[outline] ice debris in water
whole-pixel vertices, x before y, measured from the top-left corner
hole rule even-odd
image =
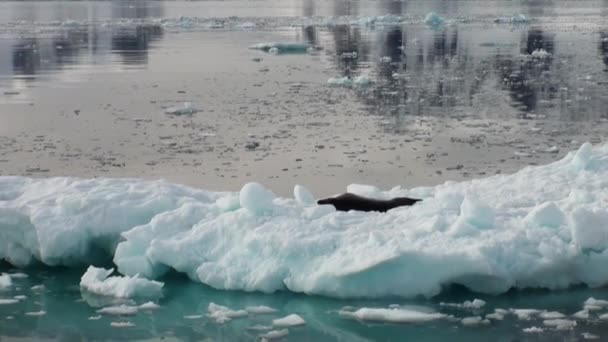
[[[137,274],[132,277],[128,276],[109,276],[113,273],[114,269],[97,268],[93,266],[90,266],[81,278],[80,287],[86,291],[100,295],[120,298],[143,297],[158,297],[162,296],[162,287],[165,285],[161,282],[140,278]]]
[[[269,340],[279,339],[285,337],[289,335],[289,333],[288,329],[283,329],[279,330],[273,330],[268,332],[264,334],[258,336],[262,339]]]
[[[245,309],[248,313],[255,314],[269,314],[276,313],[278,310],[275,309],[270,307],[261,305],[262,306],[258,306],[246,307]]]
[[[218,323],[222,324],[227,322],[235,318],[239,318],[248,316],[248,312],[244,310],[232,310],[227,307],[215,304],[213,302],[208,305],[208,316],[213,319]]]
[[[431,12],[426,15],[424,19],[424,23],[429,27],[433,29],[438,29],[443,27],[446,21],[443,17],[434,12]]]
[[[551,56],[551,53],[550,53],[545,50],[541,48],[542,49],[537,49],[532,52],[531,55],[531,56],[536,58],[543,59],[548,57]]]
[[[556,311],[544,311],[539,314],[539,316],[540,318],[545,319],[561,319],[566,317],[566,315]]]
[[[303,318],[296,314],[291,314],[285,317],[273,320],[272,322],[274,327],[287,327],[305,325],[306,323]]]
[[[595,147],[585,143],[580,149],[551,164],[525,168],[511,175],[504,174],[462,182],[448,182],[436,186],[405,189],[399,187],[386,191],[372,190],[380,198],[406,196],[423,198],[416,206],[396,209],[386,213],[340,212],[294,199],[277,197],[261,185],[244,188],[239,192],[214,192],[162,182],[133,179],[103,179],[0,177],[0,258],[14,265],[24,266],[38,262],[50,265],[71,265],[113,260],[122,275],[158,278],[171,269],[185,274],[191,279],[219,289],[271,292],[282,290],[335,297],[434,296],[447,284],[459,284],[477,292],[493,294],[503,293],[513,287],[563,289],[577,283],[595,287],[608,285],[607,259],[608,237],[604,228],[608,225],[608,144]],[[410,277],[423,271],[426,277]]]
[[[523,331],[525,333],[540,333],[544,332],[544,329],[539,327],[534,326],[529,328],[524,328]]]
[[[111,315],[134,315],[138,312],[138,308],[137,306],[133,306],[127,305],[122,304],[122,305],[115,306],[105,307],[101,309],[97,310],[97,313]]]
[[[353,78],[347,76],[341,77],[334,77],[330,78],[327,82],[329,86],[338,87],[343,87],[347,88],[358,87],[363,88],[368,86],[373,83],[368,76],[364,75],[360,75]]]
[[[473,316],[471,317],[466,317],[461,320],[461,324],[467,326],[486,325],[490,323],[490,321],[479,316]]]
[[[156,310],[160,308],[160,305],[150,301],[146,302],[146,303],[139,305],[139,309],[142,310]]]
[[[343,310],[339,311],[340,316],[347,318],[351,318],[363,321],[398,323],[413,323],[426,322],[441,319],[446,317],[446,315],[440,313],[419,311],[407,309],[395,309],[373,308],[362,308],[355,311],[351,311]]]
[[[480,299],[475,299],[472,301],[468,301],[468,300],[462,303],[446,303],[442,302],[441,301],[440,306],[444,306],[460,308],[467,309],[480,309],[484,306],[485,306],[486,302]]]
[[[0,305],[7,305],[19,303],[19,300],[17,299],[6,299],[0,298]]]
[[[178,106],[166,108],[165,111],[166,114],[175,115],[188,115],[193,114],[199,112],[199,110],[193,106],[191,102],[184,102],[183,106]]]
[[[599,299],[599,300],[592,297],[589,297],[584,303],[584,310],[591,311],[598,311],[608,307],[608,300],[603,300]]]
[[[544,319],[543,324],[547,326],[553,327],[558,330],[569,330],[573,329],[577,325],[576,321],[565,319],[551,319],[549,320],[545,320]]]
[[[12,281],[10,275],[6,273],[4,273],[0,275],[0,289],[4,289],[9,287],[12,285]]]
[[[601,337],[599,336],[591,333],[585,332],[581,333],[584,339],[598,339]]]
[[[112,322],[109,324],[113,327],[118,328],[123,328],[134,327],[135,325],[134,323],[127,321],[121,321],[117,322]]]
[[[260,43],[250,46],[250,50],[251,49],[259,50],[274,54],[291,54],[306,53],[314,51],[315,47],[313,45],[302,43],[285,43],[269,42],[267,43]]]
[[[534,316],[538,315],[541,311],[542,310],[532,309],[511,309],[511,312],[516,315],[519,320],[529,320]]]
[[[25,315],[28,316],[32,316],[37,317],[46,315],[46,311],[42,310],[38,311],[32,312],[26,312]]]
[[[511,16],[507,16],[499,17],[495,19],[494,20],[495,23],[500,23],[521,24],[525,24],[529,23],[529,19],[523,14],[520,14],[522,13]]]

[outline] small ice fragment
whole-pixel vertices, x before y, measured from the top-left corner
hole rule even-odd
[[[42,316],[46,315],[46,311],[42,310],[34,312],[26,312],[25,315],[28,316],[36,316],[34,317]]]
[[[600,337],[599,335],[595,335],[591,333],[585,332],[584,332],[580,334],[582,335],[584,339],[599,339]]]
[[[465,302],[461,303],[447,303],[441,302],[440,305],[443,306],[454,307],[466,309],[471,309],[475,310],[480,309],[484,306],[485,306],[486,302],[480,299],[475,299],[472,301],[466,300]]]
[[[327,82],[329,86],[345,87],[349,88],[353,86],[353,81],[347,76],[343,77],[334,77],[330,78]]]
[[[556,146],[552,146],[548,148],[543,151],[543,152],[548,153],[559,153],[559,148]]]
[[[543,323],[544,325],[554,327],[558,330],[568,330],[572,329],[577,325],[576,321],[565,319],[551,319],[549,320],[544,320]]]
[[[280,327],[289,327],[294,326],[305,325],[306,323],[299,315],[295,314],[292,314],[285,317],[273,320],[273,326]]]
[[[252,326],[247,328],[247,330],[258,331],[267,331],[272,329],[272,326],[266,326],[257,324],[257,325]]]
[[[433,29],[437,29],[442,27],[445,23],[445,19],[434,12],[430,12],[425,16],[424,23],[428,26]]]
[[[567,316],[559,312],[553,311],[543,311],[545,312],[541,312],[539,315],[540,318],[550,320],[555,319],[559,319],[564,318]]]
[[[239,199],[241,207],[249,210],[255,213],[260,213],[268,211],[272,209],[275,196],[272,192],[263,187],[260,183],[251,182],[244,185],[239,194]]]
[[[248,312],[244,310],[232,310],[227,307],[216,304],[212,302],[208,306],[208,316],[216,320],[216,322],[222,324],[231,320],[234,318],[238,318],[247,316]]]
[[[120,298],[141,297],[158,297],[162,296],[162,289],[164,283],[141,278],[137,275],[132,277],[126,276],[110,276],[114,269],[97,268],[93,266],[90,266],[81,278],[80,287],[86,291],[100,295]]]
[[[13,279],[21,279],[28,278],[28,275],[24,273],[20,272],[15,272],[17,273],[9,273],[10,277]]]
[[[505,315],[497,312],[493,312],[495,313],[488,314],[484,317],[487,319],[496,320],[503,320]]]
[[[11,278],[9,274],[4,273],[0,275],[0,289],[4,289],[10,287],[12,284]]]
[[[30,289],[33,291],[40,292],[42,292],[46,290],[45,285],[41,284],[40,285],[36,285],[31,287]]]
[[[281,52],[280,51],[277,47],[271,47],[268,51],[268,53],[275,55],[277,55]]]
[[[531,54],[531,56],[536,58],[543,59],[548,57],[552,54],[543,49],[536,49],[538,50],[534,50]]]
[[[102,316],[100,315],[96,315],[98,316],[90,316],[89,315],[88,320],[98,320],[102,318]]]
[[[370,78],[368,76],[364,75],[361,75],[354,78],[353,83],[356,86],[361,87],[365,87],[369,86],[372,82]]]
[[[105,307],[101,309],[97,310],[97,312],[101,314],[116,315],[135,315],[138,311],[138,307],[136,306],[130,306],[126,305],[122,304],[124,305]]]
[[[193,107],[191,102],[184,102],[183,106],[170,107],[165,109],[165,114],[176,115],[188,115],[193,114],[199,112],[199,110]]]
[[[542,311],[535,309],[511,309],[511,312],[515,314],[519,320],[530,320],[532,316],[534,316],[540,313]]]
[[[12,298],[19,300],[23,300],[27,299],[27,296],[23,295],[17,295]]]
[[[581,310],[573,314],[572,317],[579,319],[589,319],[590,315],[589,316],[589,311],[586,309],[582,310]]]
[[[599,318],[601,320],[608,320],[608,313],[604,313],[606,314],[599,315],[598,319]]]
[[[140,305],[139,308],[139,309],[144,310],[155,310],[160,308],[160,305],[157,304],[151,301],[149,301],[145,303]]]
[[[118,328],[123,328],[134,327],[135,325],[134,323],[127,321],[121,321],[117,322],[112,322],[109,324],[113,327]]]
[[[590,297],[584,303],[585,306],[590,305],[603,308],[608,307],[608,300],[594,299],[596,298]]]
[[[260,305],[262,306],[258,306],[246,307],[245,309],[248,313],[255,314],[267,314],[276,313],[277,311],[276,309],[266,306]]]
[[[273,330],[259,336],[259,337],[263,339],[270,340],[282,338],[288,335],[289,333],[288,329],[284,329],[280,330]]]
[[[524,328],[523,331],[525,333],[540,333],[544,332],[544,329],[539,327],[534,326],[529,328]]]
[[[392,58],[389,56],[383,56],[382,58],[381,56],[380,62],[383,63],[387,64],[392,62]]]
[[[0,305],[5,305],[14,304],[19,302],[19,300],[15,299],[4,299],[0,298]]]
[[[202,315],[186,315],[182,317],[184,317],[184,319],[199,319],[203,317]]]
[[[347,311],[343,310],[339,311],[339,315],[343,317],[357,319],[363,321],[390,322],[391,323],[414,323],[425,322],[439,319],[446,318],[446,315],[439,313],[431,313],[405,309],[393,309],[371,308],[362,308],[356,311]]]
[[[532,155],[532,154],[525,152],[519,151],[515,151],[514,154],[515,156],[522,157],[531,157]]]
[[[488,324],[491,322],[487,319],[482,319],[482,317],[478,316],[473,316],[471,317],[466,317],[461,320],[462,325],[469,326],[480,325],[484,324]]]

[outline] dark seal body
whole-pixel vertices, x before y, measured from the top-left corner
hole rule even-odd
[[[338,196],[318,200],[317,204],[323,205],[324,204],[331,204],[339,211],[347,211],[351,210],[362,211],[372,211],[385,212],[391,209],[402,206],[410,206],[419,201],[422,201],[419,199],[414,199],[406,197],[399,197],[388,200],[374,199],[364,197],[350,193],[345,193]]]

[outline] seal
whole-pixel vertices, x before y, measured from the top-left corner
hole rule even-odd
[[[405,197],[399,197],[386,200],[368,198],[347,192],[337,196],[321,199],[316,202],[320,205],[331,204],[339,211],[347,211],[351,210],[368,212],[371,211],[385,212],[391,209],[402,206],[410,206],[422,200]]]

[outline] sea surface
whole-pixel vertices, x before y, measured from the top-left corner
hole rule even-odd
[[[381,187],[431,185],[450,180],[467,180],[516,170],[557,160],[586,141],[603,143],[608,125],[608,1],[529,0],[525,1],[433,1],[236,0],[232,1],[0,1],[0,175],[102,177],[160,178],[212,190],[238,190],[246,181],[259,181],[280,195],[289,195],[295,183],[303,183],[318,197],[342,192],[349,183],[364,183]],[[85,268],[36,267],[20,270],[3,263],[0,272],[25,272],[29,277],[14,279],[11,287],[0,291],[0,300],[21,296],[18,302],[0,305],[0,338],[9,341],[44,340],[122,340],[239,341],[259,340],[264,331],[247,329],[293,313],[300,315],[307,324],[289,328],[288,341],[489,341],[581,341],[592,335],[608,340],[608,324],[595,313],[587,321],[572,318],[588,298],[608,299],[608,290],[579,287],[561,291],[515,290],[495,297],[452,286],[434,298],[336,299],[283,292],[268,294],[216,290],[173,273],[165,277],[164,297],[156,301],[161,308],[124,317],[98,316],[96,310],[116,301],[92,297],[78,287]],[[338,311],[392,306],[453,315],[453,319],[411,324],[360,321],[343,317]],[[578,324],[560,331],[541,318],[519,319],[511,313],[491,322],[463,326],[461,318],[491,314],[495,308],[558,311]],[[278,310],[277,314],[242,317],[220,325],[207,315],[210,302],[237,309],[264,304]],[[270,53],[249,48],[263,42],[306,44],[300,51]],[[440,304],[477,300],[488,302],[481,309],[464,309]],[[362,76],[368,81],[345,86],[328,85],[329,78],[355,79]],[[131,321],[131,327],[113,327],[110,322]],[[544,331],[523,331],[536,326]]]

